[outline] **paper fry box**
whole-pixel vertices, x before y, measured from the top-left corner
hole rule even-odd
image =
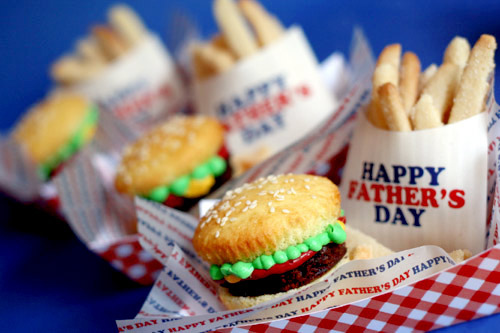
[[[369,122],[363,114],[359,116],[358,125],[350,145],[349,157],[344,171],[341,189],[342,201],[347,217],[352,224],[375,236],[384,244],[396,250],[400,250],[425,244],[436,244],[449,251],[460,248],[468,248],[474,253],[484,250],[486,230],[487,158],[488,141],[487,132],[487,113],[483,112],[475,117],[439,128],[408,132],[394,132],[378,129]]]
[[[125,54],[105,68],[103,72],[91,79],[69,88],[87,96],[97,104],[103,112],[110,112],[119,119],[139,128],[148,128],[154,123],[160,120],[165,119],[183,108],[186,102],[186,92],[182,81],[177,71],[172,58],[158,37],[152,34],[147,34],[142,42],[136,47]]]
[[[227,127],[229,134],[228,139],[231,154],[249,154],[263,148],[272,153],[279,151],[306,134],[328,117],[337,106],[337,102],[327,90],[318,70],[318,63],[300,27],[291,27],[282,38],[248,58],[240,61],[231,69],[215,77],[194,84],[194,101],[197,112],[215,116]]]

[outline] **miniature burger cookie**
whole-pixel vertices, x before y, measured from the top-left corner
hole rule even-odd
[[[64,161],[68,159],[94,137],[97,126],[98,116],[98,108],[82,96],[70,94],[61,94],[52,96],[33,107],[21,120],[12,133],[14,140],[24,147],[29,156],[38,167],[38,173],[43,180],[47,180],[57,171]]]
[[[173,118],[157,127],[125,149],[115,180],[115,187],[119,192],[142,196],[158,202],[164,203],[168,206],[182,209],[187,207],[190,200],[206,195],[217,182],[228,175],[227,162],[228,155],[224,146],[224,135],[223,128],[219,122],[213,118],[203,116],[179,117]]]
[[[224,198],[203,216],[195,232],[193,240],[194,248],[201,257],[211,264],[210,274],[213,279],[221,282],[219,295],[223,303],[230,309],[250,307],[273,298],[284,292],[288,292],[306,285],[318,279],[347,260],[346,235],[338,188],[327,178],[307,175],[289,175],[264,177],[251,184],[247,184],[225,194]]]

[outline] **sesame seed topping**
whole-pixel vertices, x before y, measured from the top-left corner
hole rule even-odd
[[[243,203],[240,201],[239,201],[235,203],[234,206],[235,207],[237,207]]]
[[[265,191],[263,191],[257,194],[260,196],[263,196],[267,194]]]
[[[228,220],[232,222],[233,222],[237,220],[237,219],[233,217]]]
[[[305,185],[305,188],[308,190],[310,190],[310,186],[309,185]]]
[[[282,212],[286,214],[290,213],[290,211],[286,209],[283,209]]]
[[[310,180],[310,178],[305,178],[304,180],[305,182],[309,182]]]
[[[247,200],[246,203],[247,207],[249,205],[251,205],[251,201],[249,200]]]
[[[268,206],[272,206],[273,203],[270,201],[268,202]]]
[[[249,208],[249,206],[247,206],[241,211],[246,212]]]
[[[318,197],[315,195],[310,196],[314,199],[316,199]]]
[[[270,212],[273,213],[275,212],[275,207],[270,207]]]

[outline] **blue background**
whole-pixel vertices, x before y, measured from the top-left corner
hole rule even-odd
[[[0,331],[9,332],[80,332],[117,331],[113,320],[134,318],[151,288],[138,286],[120,273],[116,272],[104,261],[90,252],[76,238],[64,223],[31,207],[22,206],[0,195]],[[472,44],[483,32],[499,36],[500,1],[355,1],[263,1],[265,6],[279,17],[286,26],[296,22],[302,26],[319,60],[323,60],[336,49],[347,55],[353,26],[360,26],[364,31],[376,55],[388,43],[400,42],[405,49],[418,53],[424,68],[432,62],[440,63],[447,43],[456,35],[465,36]],[[89,26],[94,23],[105,22],[107,9],[114,1],[4,1],[0,5],[0,63],[1,69],[0,92],[0,131],[7,131],[26,108],[44,96],[51,87],[48,71],[50,62],[71,49],[76,39],[87,34]],[[172,37],[181,28],[172,20],[180,14],[190,18],[202,36],[211,36],[216,30],[211,11],[211,1],[178,0],[170,1],[149,0],[145,1],[126,1],[139,13],[149,28],[161,36],[171,49],[177,45]],[[455,332],[496,330],[500,324],[500,314],[442,330]]]

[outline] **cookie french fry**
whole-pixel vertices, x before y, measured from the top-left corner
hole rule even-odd
[[[259,44],[262,46],[269,44],[280,38],[283,34],[285,30],[284,28],[277,18],[269,14],[257,1],[251,0],[239,0],[239,6],[242,12],[253,28],[257,37]]]
[[[106,59],[96,43],[95,40],[86,38],[87,39],[82,39],[78,42],[76,47],[78,54],[85,62],[89,62],[97,64],[104,64],[106,61]]]
[[[445,51],[443,59],[443,63],[451,63],[456,65],[462,69],[465,67],[470,54],[470,46],[468,42],[465,38],[457,36],[450,42]]]
[[[113,7],[112,7],[108,14],[109,21],[112,27],[126,43],[127,45],[132,46],[137,45],[144,37],[146,33],[146,29],[142,21],[136,14],[136,13],[127,6],[123,5],[118,5]]]
[[[433,128],[443,126],[443,122],[441,120],[441,116],[439,112],[434,105],[432,96],[428,94],[422,94],[417,103],[411,110],[411,119],[413,126],[415,130],[419,130]]]
[[[398,86],[399,76],[399,66],[401,54],[401,44],[394,44],[386,47],[384,49],[381,53],[377,61],[377,65],[372,78],[372,84],[373,88],[372,95],[372,100],[368,108],[368,118],[375,126],[386,130],[388,127],[384,119],[385,117],[381,109],[378,94],[378,88],[386,83],[391,83],[395,86]]]
[[[397,88],[394,84],[390,83],[386,83],[380,87],[377,92],[379,97],[380,107],[384,115],[385,120],[389,130],[396,131],[411,131],[411,125],[408,117],[404,108]]]
[[[233,55],[234,56],[230,47],[225,39],[223,35],[217,34],[211,40],[211,44],[215,47],[219,49],[223,50]]]
[[[487,34],[481,36],[472,49],[467,63],[462,74],[454,100],[454,102],[449,119],[449,123],[453,123],[470,117],[479,113],[483,110],[486,96],[488,92],[489,86],[488,80],[490,75],[494,69],[495,65],[494,60],[494,55],[497,45],[495,38]]]
[[[362,244],[355,247],[349,255],[349,259],[351,260],[372,259],[373,257],[373,252],[371,246],[365,245]]]
[[[195,56],[202,60],[204,64],[214,72],[214,74],[221,73],[227,70],[232,67],[235,61],[231,54],[221,49],[215,47],[209,43],[207,44],[201,44],[193,46],[193,50],[192,51]]]
[[[268,146],[263,146],[250,153],[233,155],[231,157],[231,165],[233,169],[234,176],[236,177],[242,174],[254,166],[263,161],[271,155],[271,151]]]
[[[422,91],[430,80],[435,74],[436,73],[438,68],[436,64],[432,63],[434,64],[429,65],[420,75],[418,93],[420,95]]]
[[[378,59],[377,60],[377,66],[383,64],[389,64],[396,68],[399,68],[400,63],[401,51],[401,45],[399,44],[392,44],[385,47],[380,54]]]
[[[92,33],[96,40],[103,53],[105,54],[107,59],[111,61],[119,57],[124,54],[127,50],[127,46],[115,32],[111,29],[106,26],[101,25],[93,26]]]
[[[420,61],[418,57],[415,53],[411,52],[405,52],[403,56],[401,66],[399,88],[404,108],[408,115],[412,106],[414,105],[417,99],[418,95],[418,88],[420,72],[421,68]]]
[[[434,108],[439,112],[440,119],[444,121],[448,118],[449,110],[451,109],[456,89],[460,79],[461,71],[458,66],[451,63],[444,63],[439,68],[436,73],[423,89],[422,94],[427,94],[432,96]]]
[[[191,53],[191,57],[192,61],[194,74],[197,79],[199,80],[203,80],[208,78],[216,74],[215,70],[208,64],[205,61],[202,56],[200,52],[193,49]]]
[[[58,82],[64,85],[69,85],[89,79],[93,77],[103,69],[103,65],[98,64],[89,62],[85,62],[78,58],[74,56],[65,56],[60,58],[57,62],[52,65],[50,73],[53,78]]]
[[[449,253],[449,256],[456,262],[454,263],[459,263],[470,258],[472,255],[472,253],[467,249],[457,249],[459,250],[455,250]]]
[[[243,58],[257,52],[258,48],[257,44],[251,32],[237,6],[232,0],[216,0],[214,3],[214,14],[220,30],[231,49],[238,58]]]

